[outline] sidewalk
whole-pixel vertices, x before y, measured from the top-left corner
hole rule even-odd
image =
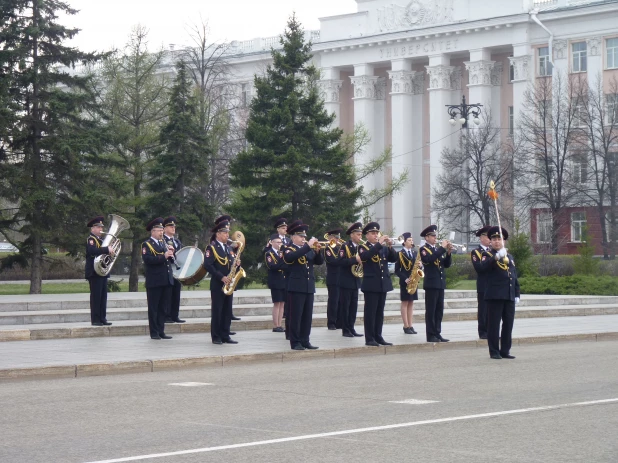
[[[0,379],[18,378],[73,377],[120,373],[149,372],[172,368],[192,368],[208,366],[221,366],[243,362],[278,362],[311,358],[335,358],[353,355],[376,355],[438,349],[479,348],[479,358],[488,357],[486,341],[479,340],[476,333],[477,325],[475,321],[443,322],[442,334],[452,342],[435,344],[425,342],[424,324],[415,324],[418,335],[405,335],[399,324],[384,325],[384,338],[396,345],[376,348],[364,346],[364,338],[343,338],[340,331],[330,331],[322,327],[313,327],[310,343],[321,347],[316,351],[292,351],[283,334],[264,330],[238,332],[234,339],[240,342],[236,345],[212,345],[208,333],[188,334],[175,334],[174,339],[155,341],[146,336],[43,340],[35,342],[19,341],[1,344]],[[618,315],[601,315],[597,316],[515,319],[513,353],[517,356],[517,345],[534,342],[597,341],[618,340]]]

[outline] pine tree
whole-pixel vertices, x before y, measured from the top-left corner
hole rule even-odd
[[[357,203],[363,190],[356,185],[353,166],[347,162],[348,154],[341,141],[343,133],[339,128],[331,128],[335,116],[326,111],[316,85],[320,73],[311,63],[311,44],[305,42],[301,24],[292,16],[281,40],[282,50],[272,50],[273,64],[268,67],[263,77],[256,76],[254,82],[257,94],[251,105],[246,137],[250,148],[240,153],[230,166],[231,184],[234,189],[229,212],[239,221],[247,240],[247,250],[243,258],[244,267],[258,263],[261,249],[276,217],[285,216],[291,220],[300,218],[311,227],[310,233],[317,236],[331,226],[339,226],[354,221],[359,215]]]
[[[81,52],[75,48],[62,45],[76,35],[79,30],[64,27],[56,21],[59,14],[73,15],[77,12],[66,3],[58,0],[11,0],[2,3],[0,22],[0,76],[3,82],[0,88],[3,109],[0,116],[0,195],[11,207],[4,209],[1,216],[0,231],[14,239],[18,245],[22,262],[29,264],[31,271],[30,293],[40,293],[44,246],[68,247],[67,238],[83,232],[84,215],[89,206],[83,202],[84,193],[92,189],[91,164],[83,161],[86,155],[95,154],[101,144],[98,120],[88,116],[96,111],[88,77],[75,75],[67,70],[75,65],[92,63],[99,59],[99,55]]]
[[[162,127],[159,139],[162,148],[153,159],[153,164],[149,173],[150,180],[148,186],[153,195],[150,199],[151,209],[161,216],[175,214],[179,221],[179,232],[186,239],[192,239],[209,226],[213,213],[200,189],[205,184],[209,183],[208,172],[209,150],[207,137],[200,127],[197,108],[198,104],[194,87],[188,75],[186,63],[181,61],[176,64],[177,73],[169,98],[167,123]]]

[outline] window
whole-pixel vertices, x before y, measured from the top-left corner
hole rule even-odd
[[[514,132],[514,107],[509,105],[508,110],[508,132],[509,136],[513,136]]]
[[[539,65],[539,76],[552,76],[553,66],[550,61],[549,52],[549,47],[542,47],[538,49]]]
[[[511,82],[515,80],[515,68],[513,64],[511,63],[510,62],[509,69],[509,82]]]
[[[607,123],[613,125],[618,123],[618,94],[606,94],[607,114]]]
[[[537,243],[546,243],[551,242],[552,221],[552,217],[551,212],[539,212],[537,216]]]
[[[581,128],[586,127],[587,120],[586,107],[586,102],[579,98],[577,98],[572,101],[573,117],[573,127],[577,128]]]
[[[583,184],[587,182],[588,164],[588,158],[586,152],[576,152],[572,157],[572,174],[573,182],[577,184]]]
[[[586,42],[578,42],[572,44],[572,72],[585,72],[587,69],[587,46]]]
[[[607,64],[606,62],[607,69],[614,69],[618,68],[618,38],[613,38],[611,39],[606,40]]]
[[[540,121],[543,126],[546,130],[551,130],[553,126],[552,111],[553,110],[552,105],[552,100],[550,99],[548,100],[544,100],[540,102],[538,106]]]
[[[585,212],[572,212],[571,215],[571,242],[581,242],[584,228],[586,225],[586,217]]]
[[[242,84],[241,87],[241,107],[245,108],[248,106],[250,99],[249,88],[248,84]]]
[[[551,152],[546,156],[542,153],[537,161],[536,172],[537,181],[539,186],[548,186],[550,183],[555,186],[554,171],[554,165],[551,158]]]

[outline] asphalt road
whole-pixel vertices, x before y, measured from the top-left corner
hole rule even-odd
[[[337,462],[349,461],[400,462],[419,461],[462,462],[618,462],[618,341],[520,346],[512,352],[518,359],[494,361],[474,350],[450,350],[374,357],[243,365],[221,368],[62,380],[51,380],[0,384],[0,463],[134,461],[162,463],[215,462]],[[392,403],[412,399],[431,403]],[[170,385],[189,382],[204,384],[189,386]]]

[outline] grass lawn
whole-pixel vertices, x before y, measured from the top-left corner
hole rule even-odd
[[[476,280],[462,280],[458,282],[453,286],[454,287],[448,289],[463,290],[476,290]]]
[[[89,293],[89,284],[85,280],[84,282],[74,283],[58,283],[42,284],[42,294],[61,294],[84,293]],[[0,284],[0,295],[16,295],[29,294],[30,284]],[[121,292],[128,292],[128,282],[120,283]],[[145,288],[141,282],[138,288],[140,292],[145,291]]]

